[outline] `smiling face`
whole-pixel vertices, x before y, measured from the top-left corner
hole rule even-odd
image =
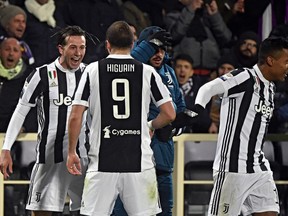
[[[18,41],[14,38],[8,38],[1,43],[0,50],[0,56],[2,64],[5,67],[3,68],[10,69],[15,68],[20,59],[22,54],[21,49],[21,47]]]
[[[176,73],[179,84],[181,84],[182,85],[186,83],[193,74],[193,68],[191,64],[191,63],[186,60],[182,59],[177,59],[175,63],[175,73]]]
[[[59,44],[58,49],[61,55],[60,60],[60,64],[61,64],[63,68],[71,70],[72,69],[77,69],[82,61],[84,57],[86,50],[86,40],[84,36],[67,36],[66,40],[66,45],[60,45]]]

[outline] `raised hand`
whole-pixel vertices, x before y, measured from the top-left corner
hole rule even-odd
[[[172,42],[172,38],[170,33],[169,32],[165,30],[161,30],[161,31],[156,32],[148,37],[147,40],[149,42],[158,47],[163,48],[167,46],[171,46]]]

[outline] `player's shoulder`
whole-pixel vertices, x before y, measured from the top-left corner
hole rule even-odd
[[[228,80],[229,79],[236,79],[236,80],[238,79],[243,80],[243,79],[245,80],[249,78],[251,73],[249,68],[241,67],[239,68],[234,69],[227,73],[219,77],[221,79],[224,81]]]
[[[156,72],[155,68],[152,66],[144,63],[140,63],[143,65],[143,70],[146,71],[150,71],[152,74],[152,72]]]

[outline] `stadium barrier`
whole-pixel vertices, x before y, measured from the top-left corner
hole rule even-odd
[[[184,184],[212,184],[212,181],[190,180],[189,181],[184,179],[184,146],[186,141],[217,141],[217,134],[183,134],[174,138],[175,146],[175,166],[173,178],[174,184],[174,201],[173,216],[179,216],[184,215]],[[0,174],[0,216],[4,214],[4,186],[6,185],[29,184],[29,181],[19,180],[4,180],[3,176],[4,175]],[[17,141],[36,141],[37,137],[37,133],[22,133],[18,135]],[[288,134],[269,134],[266,140],[277,141],[288,141]],[[2,150],[2,146],[5,134],[0,132],[0,146]],[[283,184],[288,185],[288,181],[276,181],[276,184]]]

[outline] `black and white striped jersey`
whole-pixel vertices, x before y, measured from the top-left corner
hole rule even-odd
[[[264,155],[262,149],[269,122],[272,116],[274,105],[273,98],[274,100],[275,85],[264,78],[257,65],[256,65],[251,69],[246,68],[242,69],[237,69],[217,79],[222,79],[222,84],[225,90],[222,98],[220,120],[220,125],[218,137],[218,144],[213,169],[221,171],[244,173],[252,173],[270,170],[270,166],[268,161]]]
[[[32,107],[37,106],[38,129],[37,150],[36,148],[37,156],[36,163],[58,163],[67,160],[68,144],[68,129],[67,125],[69,116],[72,106],[72,102],[75,92],[75,90],[80,80],[83,71],[85,67],[85,65],[81,63],[80,67],[75,70],[64,69],[60,64],[58,58],[52,63],[38,68],[28,77],[23,89],[21,98],[20,99],[20,103]],[[77,146],[77,151],[80,157],[87,157],[87,152],[85,148],[85,131],[84,120],[81,134]]]
[[[92,118],[90,130],[90,148],[89,153],[90,163],[87,171],[118,172],[139,172],[154,167],[153,154],[150,144],[151,143],[147,121],[149,110],[149,106],[151,99],[158,106],[168,101],[171,101],[170,93],[153,67],[134,60],[130,55],[109,55],[106,59],[92,63],[86,67],[78,87],[73,104],[79,104],[89,107],[88,111]]]

